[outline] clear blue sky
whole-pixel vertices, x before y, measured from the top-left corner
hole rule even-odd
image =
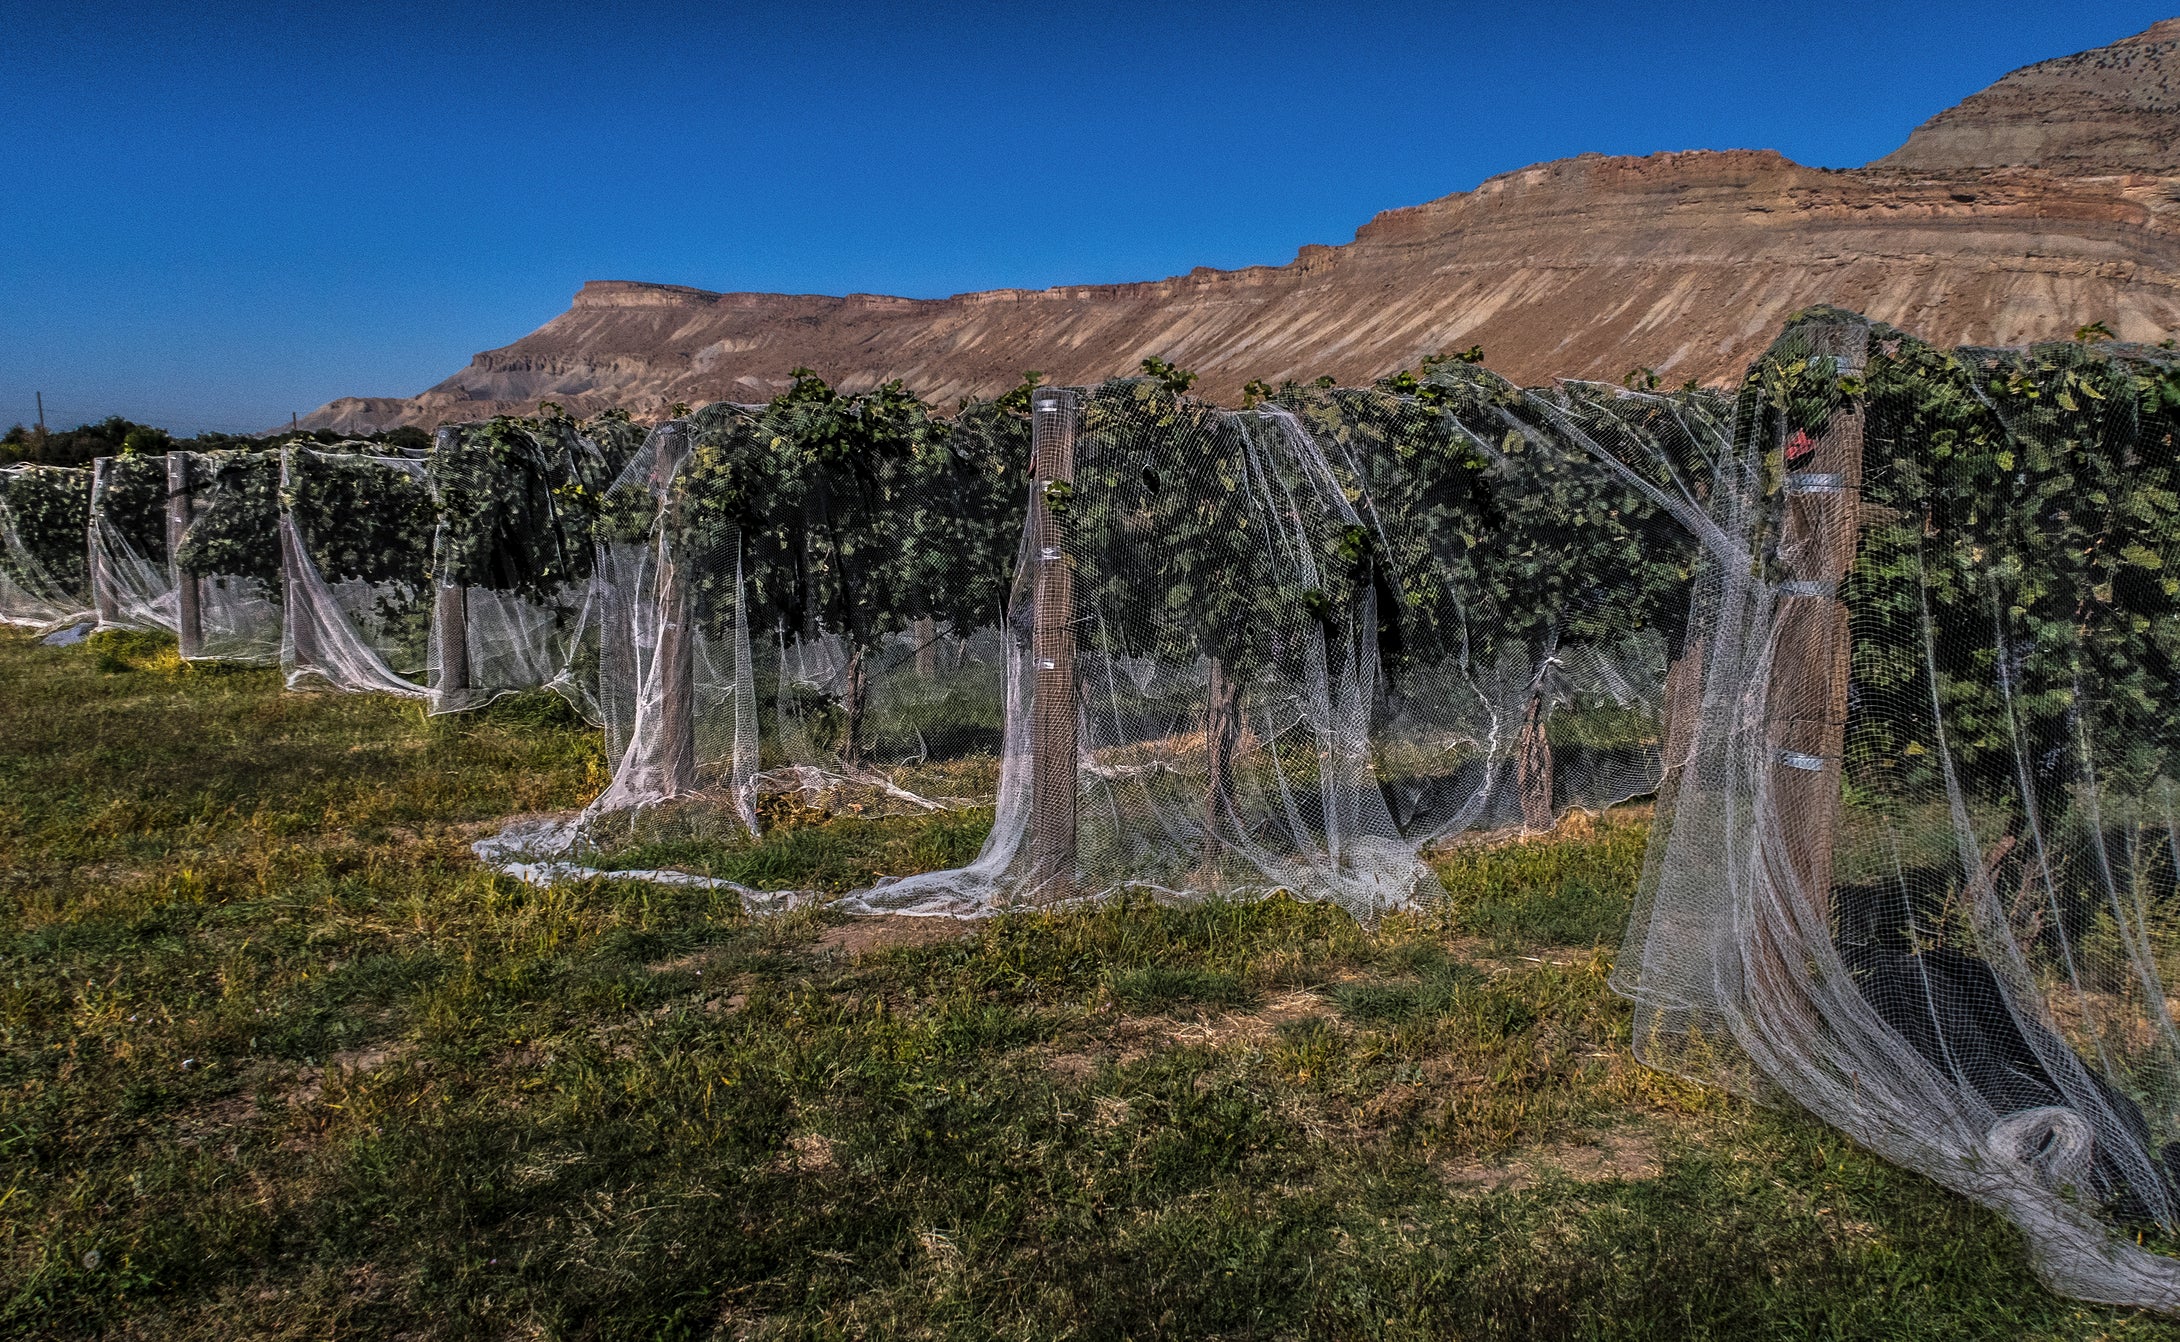
[[[2112,41],[2180,10],[2180,0],[2005,2],[1298,5],[795,6],[88,4],[0,3],[0,425],[29,419],[42,388],[50,424],[122,414],[180,428],[261,428],[341,394],[411,394],[551,318],[586,278],[629,278],[728,289],[940,295],[981,288],[1154,278],[1194,267],[1286,262],[1306,242],[1342,243],[1374,212],[1469,188],[1495,172],[1574,153],[1769,146],[1807,164],[1851,167],[1890,150],[1920,121],[2018,65]]]

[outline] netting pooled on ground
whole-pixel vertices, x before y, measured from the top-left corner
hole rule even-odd
[[[288,687],[380,692],[425,699],[432,610],[431,560],[436,518],[423,457],[289,445],[280,452],[280,535],[284,581],[281,660]]]
[[[176,632],[176,599],[168,545],[168,461],[165,454],[130,453],[93,461],[88,526],[88,561],[98,628]]]
[[[610,414],[582,427],[564,416],[549,413],[537,419],[504,418],[440,429],[425,477],[436,512],[433,561],[434,611],[427,665],[433,713],[475,708],[505,693],[550,686],[596,717],[598,647],[581,636],[599,626],[584,618],[595,569],[594,528],[603,500],[642,436],[624,414]]]
[[[1635,1000],[1637,1052],[1652,1065],[1802,1105],[1869,1148],[2005,1214],[2024,1231],[2036,1269],[2054,1289],[2097,1302],[2180,1309],[2180,1262],[2137,1246],[2180,1230],[2180,1050],[2165,982],[2180,970],[2180,579],[2180,365],[2169,351],[2093,343],[1950,352],[1837,311],[1814,311],[1788,331],[1743,384],[1723,496],[1700,562],[1692,642],[1701,650],[1700,705],[1685,755],[1661,792],[1651,853],[1615,982]]]
[[[91,486],[90,470],[33,464],[0,466],[0,622],[40,629],[58,628],[95,618],[90,596],[86,544]]]
[[[209,452],[179,451],[170,454],[170,483],[187,510],[179,515],[184,529],[172,559],[179,650],[182,658],[254,665],[276,665],[281,655],[283,590],[279,489],[281,459],[279,451],[226,450]]]

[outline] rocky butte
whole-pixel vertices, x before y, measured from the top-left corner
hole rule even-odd
[[[1469,191],[1376,216],[1346,246],[1305,246],[1293,262],[1129,284],[987,291],[934,300],[735,293],[620,280],[586,283],[563,315],[413,398],[339,398],[304,419],[306,427],[358,431],[529,412],[547,398],[583,414],[617,404],[653,416],[675,401],[764,400],[801,364],[852,390],[896,377],[938,404],[1003,390],[1031,367],[1060,382],[1093,382],[1156,354],[1201,372],[1200,392],[1229,401],[1248,379],[1321,376],[1364,382],[1439,350],[1483,344],[1492,368],[1525,383],[1564,376],[1615,379],[1644,365],[1671,381],[1733,378],[1794,310],[1822,301],[1856,309],[1946,343],[2021,343],[2100,319],[2124,339],[2156,341],[2180,330],[2180,18],[2112,45],[2020,69],[1917,128],[1901,149],[1859,170],[1813,170],[1766,150],[1694,151],[1635,158],[1586,155],[1505,173]]]

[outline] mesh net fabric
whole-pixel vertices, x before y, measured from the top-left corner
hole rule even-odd
[[[2036,1269],[2056,1290],[2103,1303],[2180,1309],[2180,1265],[2113,1231],[2177,1229],[2175,1033],[2164,980],[2172,975],[2180,820],[2175,808],[2175,479],[2180,380],[2170,353],[2109,345],[1945,352],[1839,312],[1817,312],[1788,332],[1744,384],[1700,562],[1692,640],[1702,651],[1700,711],[1660,793],[1652,847],[1616,981],[1637,1003],[1636,1049],[1649,1064],[1803,1105],[1868,1147],[2009,1216],[2025,1232]]]
[[[98,458],[93,462],[88,527],[90,581],[99,630],[128,629],[174,633],[177,629],[177,602],[167,544],[168,469],[165,455],[130,455]]]
[[[425,699],[431,617],[430,559],[436,520],[421,458],[288,446],[280,451],[280,535],[284,580],[281,661],[288,687],[380,692]]]
[[[969,869],[906,878],[850,899],[859,910],[962,914],[1137,888],[1161,895],[1256,897],[1278,890],[1338,903],[1367,919],[1441,894],[1421,850],[1465,828],[1547,828],[1568,807],[1604,807],[1655,786],[1667,665],[1677,651],[1691,541],[1641,471],[1655,468],[1631,443],[1676,462],[1714,457],[1724,416],[1702,395],[1640,397],[1598,387],[1527,391],[1456,362],[1368,390],[1290,387],[1252,411],[1218,410],[1144,378],[1051,395],[1073,424],[1066,484],[1042,487],[1048,533],[1033,524],[1014,594],[1005,766],[993,834]],[[1067,576],[1076,711],[1037,726],[1053,660],[1033,638],[1042,571],[1059,565]],[[1035,851],[1053,805],[1074,807],[1074,868],[1058,872]],[[1073,790],[1040,795],[1032,781],[1039,756],[1072,750]]]
[[[281,564],[279,487],[281,459],[277,451],[179,452],[188,489],[189,515],[183,537],[172,558],[173,584],[178,594],[193,584],[196,628],[181,635],[183,657],[255,665],[275,665],[281,656],[283,590]],[[178,601],[177,620],[188,621]]]
[[[586,615],[596,589],[594,521],[615,477],[638,442],[625,416],[602,420],[582,431],[566,417],[550,415],[532,421],[507,418],[440,429],[426,475],[437,516],[433,545],[434,611],[426,662],[434,712],[463,711],[516,691],[552,686],[596,721],[605,721],[598,699],[600,621]]]
[[[83,469],[24,464],[0,467],[0,622],[46,631],[93,619],[85,541],[89,520],[90,472]]]
[[[852,399],[822,394],[759,408],[720,403],[654,431],[616,479],[601,511],[580,640],[599,666],[595,703],[617,765],[612,785],[574,825],[528,830],[516,846],[548,855],[633,837],[722,838],[763,828],[767,812],[923,810],[988,802],[998,774],[994,754],[1002,731],[1000,597],[1015,554],[1026,417],[1003,406],[972,406],[942,425],[893,388]]]
[[[650,837],[757,828],[767,783],[838,791],[845,779],[876,806],[993,799],[992,834],[969,868],[908,877],[849,898],[849,909],[959,915],[1125,889],[1251,897],[1282,889],[1372,915],[1436,897],[1421,848],[1465,828],[1546,826],[1569,807],[1603,807],[1656,785],[1669,663],[1679,654],[1694,540],[1679,512],[1702,517],[1707,484],[1685,484],[1724,455],[1725,405],[1706,394],[1640,395],[1590,386],[1528,392],[1459,364],[1417,382],[1369,390],[1294,388],[1254,411],[1217,410],[1143,378],[1039,396],[1070,407],[1072,479],[1039,490],[1025,528],[1021,406],[966,409],[944,436],[962,469],[907,471],[825,502],[837,527],[813,526],[811,486],[773,478],[791,423],[755,408],[718,405],[655,434],[615,487],[593,584],[615,781],[577,824],[504,836],[496,855],[612,846],[632,817]],[[1039,581],[1055,564],[1069,576],[1072,729],[1040,742]],[[1038,868],[1035,759],[1065,752],[1076,853],[1064,874]],[[873,612],[860,636],[829,629],[814,604],[852,624],[860,601]],[[1013,571],[1004,620],[975,617]],[[878,543],[810,545],[835,533]],[[885,527],[856,526],[859,506]]]

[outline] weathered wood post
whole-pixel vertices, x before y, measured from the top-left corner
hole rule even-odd
[[[679,422],[665,425],[650,484],[660,502],[657,548],[658,643],[653,661],[660,740],[658,759],[662,790],[670,797],[695,790],[696,783],[694,665],[687,560],[678,543],[679,504],[673,489],[674,476],[688,449],[688,428]]]
[[[1788,866],[1806,902],[1826,910],[1833,869],[1833,848],[1840,817],[1849,674],[1850,626],[1840,589],[1852,566],[1858,543],[1865,413],[1859,400],[1835,410],[1804,461],[1789,464],[1785,515],[1779,552],[1783,573],[1773,616],[1772,659],[1767,690],[1770,784]],[[1812,356],[1833,358],[1841,376],[1861,376],[1866,359],[1867,328],[1859,324],[1836,323],[1810,329]]]
[[[1075,436],[1079,411],[1074,392],[1042,387],[1033,393],[1032,458],[1033,489],[1029,516],[1029,561],[1032,565],[1032,656],[1034,673],[1030,748],[1032,760],[1031,827],[1031,865],[1034,888],[1040,898],[1062,897],[1072,891],[1077,859],[1078,742],[1075,667],[1075,607],[1071,560],[1066,551],[1064,518],[1073,486]]]
[[[190,454],[186,451],[170,451],[166,457],[167,485],[166,539],[170,579],[176,594],[177,639],[179,656],[186,660],[201,657],[203,632],[201,604],[201,579],[184,571],[179,561],[183,541],[193,518]]]
[[[466,594],[466,586],[446,581],[446,572],[434,575],[433,637],[438,651],[438,676],[434,685],[435,707],[449,709],[463,708],[471,683]],[[450,454],[458,447],[456,428],[442,426],[435,434],[433,455]],[[435,564],[446,565],[445,555],[434,555]]]
[[[280,520],[278,524],[282,548],[283,636],[283,670],[291,687],[299,670],[322,670],[313,608],[302,579],[310,564],[288,504],[296,485],[296,449],[289,445],[280,449]]]
[[[937,646],[938,636],[936,620],[929,615],[914,619],[912,626],[912,636],[915,644],[914,663],[916,675],[922,679],[933,679],[937,673]]]
[[[119,599],[104,559],[105,548],[98,519],[107,477],[113,458],[101,457],[93,461],[90,516],[86,537],[88,569],[98,627],[102,629],[118,627],[121,620]]]

